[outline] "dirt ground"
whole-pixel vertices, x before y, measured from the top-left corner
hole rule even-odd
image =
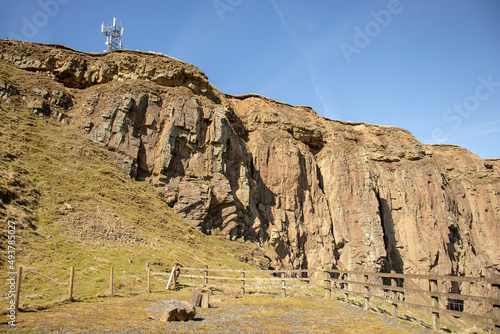
[[[30,311],[18,313],[15,328],[2,323],[0,332],[13,333],[385,333],[430,333],[431,331],[418,322],[401,319],[397,322],[388,317],[372,312],[367,312],[335,300],[325,300],[307,297],[295,297],[283,299],[276,296],[256,295],[247,295],[241,298],[231,299],[224,295],[213,298],[212,307],[208,309],[197,309],[197,315],[193,321],[164,323],[148,319],[145,313],[145,306],[160,299],[179,299],[189,300],[188,290],[174,293],[157,293],[126,297],[99,298],[76,302],[52,307],[42,311]]]

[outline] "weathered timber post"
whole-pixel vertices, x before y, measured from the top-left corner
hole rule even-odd
[[[110,269],[110,280],[109,291],[110,297],[112,297],[114,293],[113,288],[113,274],[114,270],[112,266]]]
[[[74,267],[71,267],[70,270],[69,287],[68,295],[68,299],[69,301],[73,301],[73,295],[74,277]]]
[[[398,305],[397,301],[398,299],[398,295],[397,291],[393,291],[395,290],[391,291],[392,303],[393,315],[393,317],[396,321],[398,318]],[[394,287],[392,288],[397,287],[397,279],[393,277],[391,277],[391,286]],[[397,273],[393,270],[390,272],[393,274]]]
[[[286,291],[286,280],[285,282],[286,273],[284,272],[281,273],[282,283],[282,297],[285,298],[286,298],[287,294]]]
[[[210,297],[210,293],[206,292],[205,292],[201,294],[201,308],[205,308],[206,309],[210,307],[210,302],[209,304]]]
[[[331,299],[331,275],[327,268],[325,268],[324,271],[324,276],[325,294],[325,299]]]
[[[495,333],[500,333],[500,284],[492,284],[492,295],[493,317]]]
[[[17,270],[16,280],[15,289],[15,302],[14,306],[16,311],[20,310],[19,309],[19,305],[21,289],[22,270],[22,269],[21,265]]]
[[[204,275],[204,286],[207,287],[208,285],[208,266],[206,265],[203,267],[205,268]]]
[[[175,264],[173,268],[173,272],[172,279],[173,277],[172,286],[172,290],[175,290],[177,286],[177,279],[178,273],[180,270],[177,264]]]
[[[242,269],[241,272],[241,294],[244,295],[245,295],[245,269]]]
[[[347,303],[348,303],[348,283],[343,283],[344,297],[344,302]],[[348,274],[346,273],[345,272],[342,276],[342,280],[344,280],[348,279]]]
[[[151,270],[149,262],[147,264],[147,289],[148,293],[151,293]]]
[[[432,309],[432,313],[433,329],[435,330],[439,330],[440,328],[440,324],[439,303],[439,298],[438,296],[431,293],[431,299],[432,303],[431,305]],[[431,292],[438,292],[438,281],[434,279],[429,279],[429,288]]]
[[[365,297],[364,295],[365,303],[364,307],[365,311],[369,311],[370,305],[369,297],[370,291],[370,289],[368,285],[364,285],[364,289]],[[364,275],[364,282],[367,283],[368,283],[369,279],[369,276],[368,275]]]
[[[168,291],[169,288],[171,283],[173,283],[173,278],[175,281],[174,277],[176,273],[176,267],[174,264],[174,268],[173,266],[170,274],[169,279],[167,283],[166,290]],[[172,289],[175,289],[175,287],[174,285]]]

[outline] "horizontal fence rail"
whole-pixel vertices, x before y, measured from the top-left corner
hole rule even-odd
[[[157,291],[159,284],[167,290],[176,289],[180,286],[201,286],[219,288],[235,288],[241,295],[257,291],[271,291],[287,298],[291,291],[309,289],[312,295],[324,294],[324,298],[331,299],[333,291],[345,302],[356,302],[351,296],[357,296],[364,300],[364,309],[368,311],[374,308],[373,300],[379,300],[390,307],[392,315],[397,320],[400,306],[422,311],[432,316],[433,329],[439,329],[441,315],[469,319],[487,324],[500,334],[500,277],[473,277],[384,273],[330,269],[276,270],[245,270],[210,268],[194,268],[177,265],[157,273],[148,265],[146,269],[146,283],[141,279],[114,270],[112,266],[108,266],[109,274],[101,273],[98,279],[93,278],[94,271],[78,270],[72,267],[59,271],[67,274],[58,274],[59,277],[51,277],[36,269],[18,267],[15,279],[15,309],[19,310],[24,287],[26,293],[30,292],[32,296],[26,295],[26,299],[38,297],[34,292],[39,291],[39,284],[44,284],[44,294],[50,295],[49,299],[59,297],[64,302],[72,302],[76,293],[77,299],[97,297],[121,295],[133,293]]]
[[[330,269],[278,270],[246,270],[180,267],[173,268],[175,286],[179,279],[183,279],[183,285],[189,285],[189,281],[201,280],[205,287],[214,286],[227,287],[229,282],[235,282],[240,284],[230,286],[240,289],[240,293],[244,294],[252,290],[280,290],[283,297],[287,296],[289,290],[299,289],[320,288],[324,289],[324,298],[331,298],[333,290],[343,294],[343,301],[348,303],[350,295],[359,296],[364,299],[364,310],[370,310],[370,300],[377,299],[392,305],[392,316],[397,319],[400,306],[423,311],[432,315],[433,329],[440,329],[440,315],[447,315],[459,318],[465,318],[490,324],[496,331],[500,333],[500,277],[474,277],[386,273],[379,273]],[[152,273],[156,275],[165,275],[170,273]],[[472,294],[471,290],[482,294]]]

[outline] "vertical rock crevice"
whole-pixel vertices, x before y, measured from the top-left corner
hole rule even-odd
[[[404,263],[401,255],[398,249],[398,243],[397,243],[391,207],[386,199],[382,198],[379,191],[375,189],[375,193],[378,203],[378,210],[383,231],[383,238],[387,256],[387,258],[382,266],[382,272],[391,272],[393,269],[397,273],[403,273]]]

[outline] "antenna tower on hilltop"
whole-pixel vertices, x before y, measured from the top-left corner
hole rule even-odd
[[[105,26],[103,22],[101,26],[101,31],[103,35],[107,36],[106,44],[107,46],[107,51],[104,52],[110,52],[119,49],[123,49],[123,42],[119,41],[123,35],[123,27],[121,27],[121,22],[117,27],[116,18],[113,18],[113,26]]]

